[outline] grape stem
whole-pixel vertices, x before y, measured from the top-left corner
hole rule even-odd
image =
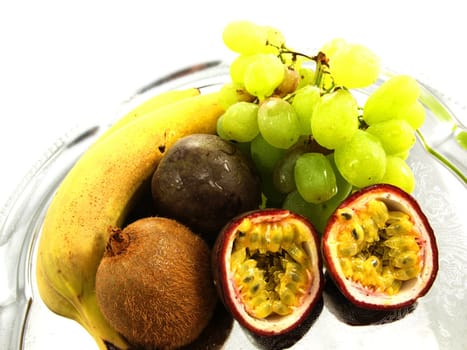
[[[282,48],[278,48],[280,52],[279,57],[283,54],[291,54],[293,58],[293,62],[297,58],[295,57],[300,56],[316,62],[316,67],[314,75],[312,84],[319,87],[323,87],[323,78],[324,74],[329,74],[328,67],[329,69],[329,60],[327,56],[326,56],[324,52],[320,51],[316,55],[312,56],[299,52],[288,49],[284,47],[280,47]],[[329,89],[332,90],[333,86]]]
[[[323,75],[326,74],[328,65],[328,59],[324,53],[320,51],[313,59],[316,61],[316,68],[313,79],[313,84],[316,86],[321,87],[322,85],[323,79]]]
[[[300,52],[294,51],[291,50],[284,47],[280,47],[282,48],[278,48],[280,52],[280,55],[285,54],[291,54],[295,62],[296,56],[298,56],[304,57],[310,60],[316,61],[316,57],[318,56],[310,56]]]

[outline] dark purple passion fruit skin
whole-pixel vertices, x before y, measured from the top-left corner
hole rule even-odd
[[[339,290],[350,302],[359,307],[374,310],[394,310],[399,309],[413,305],[417,300],[425,295],[431,288],[436,278],[439,269],[438,256],[438,249],[434,232],[426,216],[423,212],[420,206],[414,197],[408,193],[397,187],[389,184],[376,184],[361,189],[353,193],[343,201],[331,216],[324,231],[321,243],[321,250],[325,268]],[[368,303],[364,301],[357,301],[352,293],[345,286],[343,282],[344,276],[340,276],[336,269],[335,263],[328,244],[330,239],[331,229],[338,219],[337,216],[338,209],[349,207],[363,196],[375,195],[373,194],[380,194],[380,198],[385,198],[389,196],[395,196],[400,201],[417,213],[417,220],[425,229],[426,234],[424,237],[425,241],[425,245],[431,247],[432,258],[431,265],[431,274],[426,279],[424,286],[420,289],[410,298],[388,304]]]
[[[151,180],[151,192],[157,212],[161,215],[173,218],[183,223],[205,239],[211,246],[218,233],[227,221],[241,213],[258,208],[261,203],[261,196],[260,179],[252,162],[235,144],[212,134],[192,134],[179,139],[165,154],[154,173]]]
[[[294,330],[308,318],[315,307],[322,298],[322,293],[324,286],[323,264],[319,250],[320,246],[318,236],[312,224],[304,217],[300,215],[284,209],[271,208],[250,211],[237,216],[228,222],[221,231],[213,247],[212,254],[212,264],[213,276],[220,300],[238,322],[243,327],[255,335],[266,337],[270,337],[280,335],[284,335]],[[264,217],[271,221],[280,221],[285,215],[303,223],[308,227],[310,234],[310,238],[314,241],[317,251],[316,253],[318,258],[316,268],[317,274],[312,284],[318,284],[314,297],[304,311],[302,311],[295,321],[278,331],[265,328],[259,328],[251,324],[245,320],[239,309],[243,307],[238,294],[232,295],[229,292],[229,284],[233,283],[231,278],[228,264],[226,264],[224,258],[232,248],[231,240],[241,222],[246,218],[252,219]]]

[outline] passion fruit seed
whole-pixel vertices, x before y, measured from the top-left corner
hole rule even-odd
[[[248,314],[256,318],[263,319],[275,314],[282,316],[291,314],[294,307],[301,305],[302,300],[313,281],[310,256],[304,243],[309,239],[307,235],[309,228],[299,221],[289,222],[263,222],[253,224],[249,218],[245,218],[238,226],[237,233],[232,250],[230,267],[234,277],[235,286]]]
[[[422,262],[419,243],[420,233],[416,231],[409,215],[403,212],[390,210],[382,200],[374,199],[365,204],[364,208],[354,209],[347,207],[339,209],[337,213],[337,219],[342,228],[337,238],[339,259],[345,277],[359,283],[368,288],[391,295],[398,294],[403,282],[417,277],[422,269]]]

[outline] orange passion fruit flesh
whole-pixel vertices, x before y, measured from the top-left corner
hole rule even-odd
[[[398,201],[389,196],[370,196],[369,200],[361,200],[351,206],[340,207],[334,214],[335,219],[330,230],[325,238],[325,249],[327,253],[329,266],[329,256],[333,256],[333,267],[335,274],[345,277],[341,283],[348,292],[352,291],[352,297],[360,300],[365,304],[396,304],[420,295],[433,278],[434,272],[433,267],[427,266],[434,258],[432,249],[432,244],[429,240],[430,234],[425,232],[426,227],[413,218],[417,216],[416,210],[407,208]]]
[[[251,218],[247,217],[242,220],[237,227],[231,252],[230,265],[231,274],[236,294],[248,315],[256,319],[272,319],[290,315],[298,308],[306,303],[304,299],[315,293],[310,290],[318,287],[319,283],[312,283],[319,279],[318,260],[316,242],[310,238],[310,228],[303,222],[292,217],[285,217],[275,220],[265,220],[261,216]]]

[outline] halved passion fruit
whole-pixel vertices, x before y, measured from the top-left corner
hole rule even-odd
[[[329,274],[345,297],[357,306],[372,309],[398,309],[412,304],[420,297],[426,294],[434,282],[438,269],[438,251],[434,233],[426,217],[413,197],[399,188],[384,184],[379,184],[362,189],[349,196],[335,211],[327,224],[322,241],[322,251],[325,264]]]
[[[214,276],[221,299],[237,321],[244,327],[256,335],[268,336],[284,334],[292,330],[304,321],[320,298],[323,285],[322,263],[316,231],[308,220],[299,215],[283,209],[264,209],[246,213],[235,218],[226,225],[218,237],[213,250],[213,266]]]

